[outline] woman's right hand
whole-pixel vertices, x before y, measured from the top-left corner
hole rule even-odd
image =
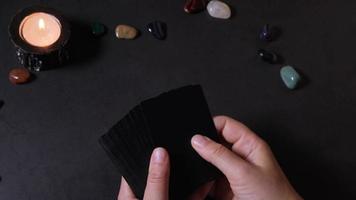
[[[196,191],[191,197],[191,199],[198,200],[203,199],[208,195],[216,199],[223,200],[227,199],[250,200],[298,200],[302,199],[293,188],[289,182],[281,169],[267,143],[260,138],[243,124],[231,118],[223,116],[214,117],[214,122],[217,129],[227,143],[232,144],[230,149],[202,135],[195,135],[191,141],[193,147],[201,157],[215,166],[226,176],[221,179],[207,184]]]

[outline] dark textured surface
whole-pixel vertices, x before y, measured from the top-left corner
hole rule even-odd
[[[97,142],[98,137],[141,100],[166,90],[192,83],[199,83],[203,85],[212,113],[230,115],[244,122],[269,142],[283,168],[297,190],[307,199],[356,199],[356,193],[356,154],[355,140],[356,88],[354,45],[356,41],[356,2],[324,0],[271,0],[227,1],[235,10],[231,20],[219,20],[210,18],[206,12],[195,15],[186,14],[183,10],[184,1],[150,0],[143,1],[123,0],[99,1],[89,0],[65,1],[61,0],[45,1],[13,1],[3,2],[0,11],[0,99],[5,102],[0,111],[0,172],[2,179],[0,186],[0,200],[12,200],[47,199],[104,200],[115,199],[120,177],[110,160]],[[7,79],[9,69],[18,65],[13,47],[7,36],[7,27],[13,14],[22,7],[41,2],[47,3],[61,11],[66,15],[82,21],[93,22],[100,21],[109,27],[108,33],[95,47],[98,51],[63,68],[39,73],[36,80],[27,85],[12,86]],[[307,75],[307,84],[301,89],[292,92],[286,89],[279,77],[279,65],[273,66],[263,63],[255,54],[259,47],[268,48],[282,54],[286,62]],[[120,41],[115,38],[114,27],[120,23],[130,24],[143,30],[146,24],[156,19],[165,21],[169,27],[167,40],[157,41],[150,34],[144,33],[135,41]],[[283,32],[275,42],[267,45],[258,41],[258,34],[262,26],[267,23],[281,27]]]

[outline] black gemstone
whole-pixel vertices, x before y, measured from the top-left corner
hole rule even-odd
[[[147,25],[147,29],[156,39],[163,40],[166,38],[167,32],[167,27],[165,23],[160,21],[153,21]]]
[[[263,49],[259,49],[258,51],[258,55],[262,60],[271,64],[275,64],[280,62],[280,56],[279,56],[276,54],[272,52],[269,52]]]

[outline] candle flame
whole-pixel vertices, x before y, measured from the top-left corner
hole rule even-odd
[[[39,29],[44,30],[46,27],[45,22],[41,17],[38,22],[38,25]]]

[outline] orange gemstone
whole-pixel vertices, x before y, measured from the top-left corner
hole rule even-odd
[[[9,79],[11,83],[16,85],[17,84],[22,84],[28,82],[30,80],[31,76],[30,71],[25,68],[13,68],[9,73]]]

